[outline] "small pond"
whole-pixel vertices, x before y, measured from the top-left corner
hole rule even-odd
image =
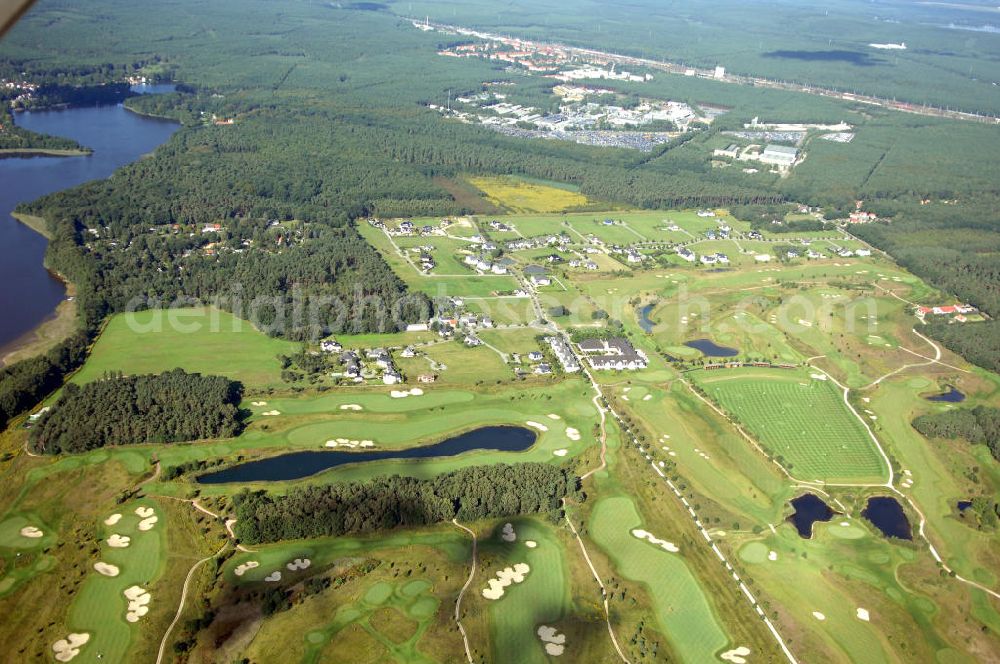
[[[649,316],[655,306],[655,303],[650,303],[637,309],[638,324],[643,331],[647,333],[652,333],[655,325],[655,322],[650,319]]]
[[[808,539],[812,537],[813,524],[818,521],[826,522],[830,521],[835,513],[823,500],[814,494],[807,493],[790,501],[795,511],[789,518],[801,537]]]
[[[892,537],[907,540],[912,540],[912,533],[911,526],[901,505],[895,498],[884,496],[876,496],[868,499],[866,509],[862,511],[862,516],[870,522],[887,537]]]
[[[685,345],[698,350],[708,357],[731,357],[738,355],[739,349],[728,347],[718,345],[709,339],[698,339],[685,342]]]
[[[964,511],[972,506],[972,501],[965,500],[963,501],[958,501],[956,506],[959,511]]]
[[[964,401],[966,395],[954,387],[949,385],[948,387],[948,391],[943,393],[925,397],[928,401],[957,403]]]
[[[199,476],[196,481],[203,484],[243,482],[287,481],[303,478],[341,465],[386,460],[431,458],[452,456],[475,450],[492,450],[508,452],[519,452],[530,448],[536,440],[536,433],[530,429],[512,426],[491,426],[477,429],[455,436],[434,444],[403,449],[356,452],[340,451],[311,451],[290,453],[240,464],[227,469]]]

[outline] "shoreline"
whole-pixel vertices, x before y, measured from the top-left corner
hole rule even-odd
[[[0,149],[0,159],[9,158],[41,156],[58,157],[66,157],[89,156],[93,154],[93,150],[87,149],[80,150],[76,149],[33,148],[9,148],[5,149]]]
[[[71,335],[76,330],[77,310],[76,299],[77,291],[76,286],[61,274],[46,267],[47,271],[64,285],[66,297],[58,303],[55,309],[34,327],[7,343],[0,346],[0,368],[44,353]],[[47,239],[51,240],[44,218],[20,213],[11,213],[16,220]]]

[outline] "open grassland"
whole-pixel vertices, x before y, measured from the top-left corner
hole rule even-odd
[[[812,378],[808,372],[796,370],[765,370],[746,368],[711,372],[702,370],[691,375],[697,384],[732,417],[747,428],[768,451],[772,454],[794,475],[803,479],[831,482],[884,482],[888,470],[874,443],[858,420],[846,407],[839,392],[831,381]]]
[[[382,661],[429,662],[450,661],[461,657],[461,640],[454,637],[451,609],[466,572],[471,546],[460,532],[446,525],[436,529],[407,533],[395,533],[376,538],[332,538],[269,546],[256,553],[239,556],[233,563],[257,562],[261,565],[237,578],[229,567],[226,581],[241,587],[265,589],[293,585],[315,574],[339,580],[324,591],[264,620],[244,652],[254,661],[322,662],[336,661]],[[286,570],[286,564],[294,558],[308,557],[312,564],[308,572]],[[283,581],[273,584],[262,579],[280,569]]]
[[[593,201],[589,200],[585,195],[567,188],[553,186],[539,182],[530,182],[519,178],[499,176],[495,177],[470,177],[469,182],[482,191],[489,201],[514,213],[551,212],[560,212],[593,205]]]
[[[279,354],[292,354],[300,348],[299,344],[269,337],[257,330],[248,322],[216,309],[208,308],[153,310],[113,316],[95,344],[88,360],[72,380],[78,384],[101,378],[105,373],[121,371],[127,374],[159,373],[179,367],[189,372],[222,375],[242,382],[249,388],[260,388],[281,385]]]
[[[647,588],[654,603],[654,611],[657,621],[670,640],[672,648],[683,661],[707,661],[728,643],[729,638],[720,625],[696,578],[683,560],[684,550],[678,553],[668,552],[646,541],[636,538],[631,531],[645,527],[632,500],[623,496],[601,498],[594,507],[589,524],[590,536],[614,559],[617,570],[626,578],[642,584]],[[654,532],[655,537],[669,541],[680,533]]]

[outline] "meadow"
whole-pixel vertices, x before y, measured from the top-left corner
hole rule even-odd
[[[819,380],[806,370],[766,370],[746,368],[709,371],[701,370],[692,375],[692,379],[736,421],[745,426],[758,439],[765,449],[784,465],[792,475],[804,480],[839,483],[885,481],[888,469],[876,446],[856,417],[847,408],[838,389],[828,379]]]

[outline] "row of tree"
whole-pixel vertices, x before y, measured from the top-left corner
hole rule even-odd
[[[245,491],[234,497],[237,521],[236,532],[241,539],[253,543],[283,540],[370,533],[402,526],[420,526],[458,519],[471,521],[536,513],[559,514],[563,497],[579,494],[580,479],[566,469],[543,463],[519,463],[469,467],[427,479],[399,476],[380,476],[367,481],[298,488],[286,494],[272,494],[262,491]]]
[[[203,376],[176,369],[159,375],[110,375],[82,386],[72,383],[67,385],[58,401],[40,418],[30,434],[30,445],[35,452],[52,454],[80,452],[106,446],[147,443],[164,443],[234,436],[241,430],[241,419],[238,405],[242,395],[242,385],[221,376]]]

